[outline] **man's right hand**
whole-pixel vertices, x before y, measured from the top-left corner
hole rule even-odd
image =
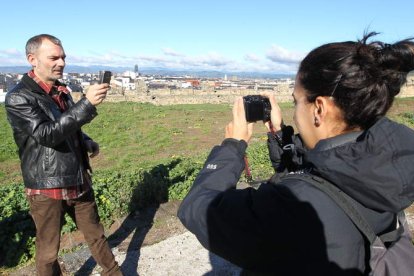
[[[108,91],[110,87],[109,84],[103,83],[101,84],[94,84],[89,87],[86,94],[86,97],[92,105],[96,106],[100,104],[106,97],[107,91]]]

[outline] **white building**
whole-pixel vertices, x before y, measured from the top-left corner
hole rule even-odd
[[[123,78],[124,77],[128,77],[132,79],[133,80],[135,80],[137,78],[137,74],[135,72],[131,71],[126,71],[122,73]]]
[[[3,92],[3,89],[0,89],[0,103],[6,102],[5,101],[6,92]]]
[[[124,88],[127,90],[135,90],[135,82],[132,81],[131,78],[127,77],[117,77],[111,81],[111,84],[113,84],[122,88]]]

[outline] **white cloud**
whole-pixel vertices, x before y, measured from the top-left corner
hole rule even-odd
[[[144,64],[147,63],[152,63],[152,66],[171,68],[188,69],[211,70],[225,70],[227,66],[233,62],[233,61],[215,52],[211,52],[204,55],[196,56],[174,55],[176,56],[139,56],[138,58],[140,66],[151,66],[151,64]]]
[[[67,64],[76,65],[80,65],[84,66],[93,65],[118,66],[132,66],[138,63],[138,60],[143,59],[147,59],[156,61],[157,58],[146,57],[132,56],[121,54],[115,51],[104,53],[95,53],[86,56],[82,55],[72,55],[68,54],[67,61],[66,59]]]
[[[253,54],[246,54],[244,57],[245,60],[251,62],[259,62],[260,60],[260,59],[257,55]]]
[[[276,45],[272,45],[270,49],[266,52],[266,57],[273,62],[283,64],[297,64],[303,59],[304,55],[303,53],[293,52],[286,49],[280,46]]]
[[[11,65],[28,65],[25,54],[24,52],[13,48],[9,49],[6,49],[0,50],[0,65],[6,66]]]
[[[215,68],[223,68],[232,63],[232,60],[229,59],[215,52],[211,52],[207,54],[199,57],[197,57],[194,59],[201,63],[200,64],[200,65],[204,65]]]
[[[130,55],[121,53],[116,51],[111,51],[103,53],[96,51],[81,55],[77,54],[67,53],[66,64],[73,65],[87,66],[91,65],[114,66],[123,66],[132,67],[137,63],[140,68],[147,67],[159,67],[177,69],[230,71],[240,71],[250,72],[254,71],[263,72],[290,73],[296,72],[299,61],[303,58],[303,54],[289,51],[277,45],[272,45],[270,49],[261,56],[256,54],[248,53],[243,56],[239,59],[230,58],[217,52],[210,52],[199,55],[186,55],[167,47],[162,49],[159,55],[134,54]],[[15,49],[8,49],[4,50],[0,50],[0,66],[17,65],[28,65],[23,51],[19,51]]]
[[[165,55],[170,56],[180,57],[185,56],[185,55],[178,52],[172,49],[167,47],[168,48],[163,48],[162,50]]]
[[[18,50],[14,48],[9,48],[11,49],[0,50],[0,55],[4,55],[3,54],[15,56],[23,54],[23,52]]]

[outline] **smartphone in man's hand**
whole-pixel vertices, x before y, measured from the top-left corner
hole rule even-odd
[[[99,84],[105,83],[110,84],[110,81],[112,76],[112,72],[110,71],[104,71],[103,74],[101,74],[99,82]]]

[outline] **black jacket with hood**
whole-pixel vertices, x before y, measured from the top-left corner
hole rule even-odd
[[[274,275],[362,275],[366,273],[368,256],[363,237],[347,216],[330,197],[307,182],[293,179],[282,179],[275,183],[265,183],[258,188],[236,189],[236,185],[244,168],[243,158],[247,144],[242,141],[227,139],[213,149],[178,212],[179,218],[188,229],[195,234],[204,247],[246,270]],[[317,174],[334,183],[359,203],[358,209],[363,213],[378,234],[395,227],[395,214],[409,206],[414,199],[414,131],[405,126],[396,123],[386,118],[382,118],[371,128],[361,133],[346,134],[320,141],[315,148],[304,153],[305,162],[312,173]]]
[[[62,113],[57,105],[50,96],[46,94],[34,80],[25,74],[22,79],[12,90],[7,93],[5,103],[8,119],[11,125],[15,141],[18,147],[22,173],[25,186],[29,188],[40,189],[72,186],[82,184],[84,180],[83,173],[90,168],[84,141],[91,138],[81,132],[81,126],[91,121],[97,115],[96,108],[84,97],[75,104],[70,95],[64,95],[68,110]]]

